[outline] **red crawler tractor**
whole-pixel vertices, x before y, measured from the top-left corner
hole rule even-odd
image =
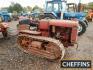
[[[28,23],[29,24],[26,24],[22,22],[19,23],[18,29],[19,31],[18,38],[17,40],[19,45],[21,49],[27,53],[32,53],[32,54],[47,58],[48,59],[54,60],[58,59],[62,59],[63,58],[65,53],[65,49],[64,47],[74,46],[75,42],[76,44],[77,39],[77,35],[78,23],[77,21],[63,20],[48,20],[45,19],[41,20],[36,22],[36,21],[31,22],[30,20]]]

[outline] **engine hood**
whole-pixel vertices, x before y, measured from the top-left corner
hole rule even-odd
[[[78,21],[68,20],[60,20],[56,19],[55,21],[55,19],[49,20],[42,19],[42,20],[39,21],[42,22],[46,22],[50,25],[57,26],[70,27],[78,27]]]

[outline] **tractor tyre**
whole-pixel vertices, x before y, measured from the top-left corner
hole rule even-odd
[[[78,36],[80,36],[85,33],[86,29],[86,23],[83,21],[79,21],[78,33]]]
[[[2,17],[0,17],[0,22],[2,22]]]
[[[86,25],[87,28],[88,26],[88,21],[85,19],[84,21]]]
[[[51,14],[43,14],[45,15],[41,15],[40,18],[41,19],[56,19],[56,17],[55,17]]]

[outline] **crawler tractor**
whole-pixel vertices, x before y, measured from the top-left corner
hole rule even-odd
[[[35,21],[29,20],[22,20],[19,22],[18,29],[19,32],[17,40],[19,46],[21,50],[22,50],[27,53],[29,53],[42,57],[46,58],[50,60],[58,60],[63,58],[65,53],[65,47],[67,47],[74,46],[74,45],[77,41],[78,22],[77,21],[65,20],[59,20],[55,19],[57,20],[52,19],[52,20],[43,19],[41,20]],[[27,23],[25,22],[27,21]]]

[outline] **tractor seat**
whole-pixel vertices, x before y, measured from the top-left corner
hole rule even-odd
[[[25,34],[34,35],[38,36],[41,35],[41,32],[28,30],[21,30],[20,29],[19,34]]]

